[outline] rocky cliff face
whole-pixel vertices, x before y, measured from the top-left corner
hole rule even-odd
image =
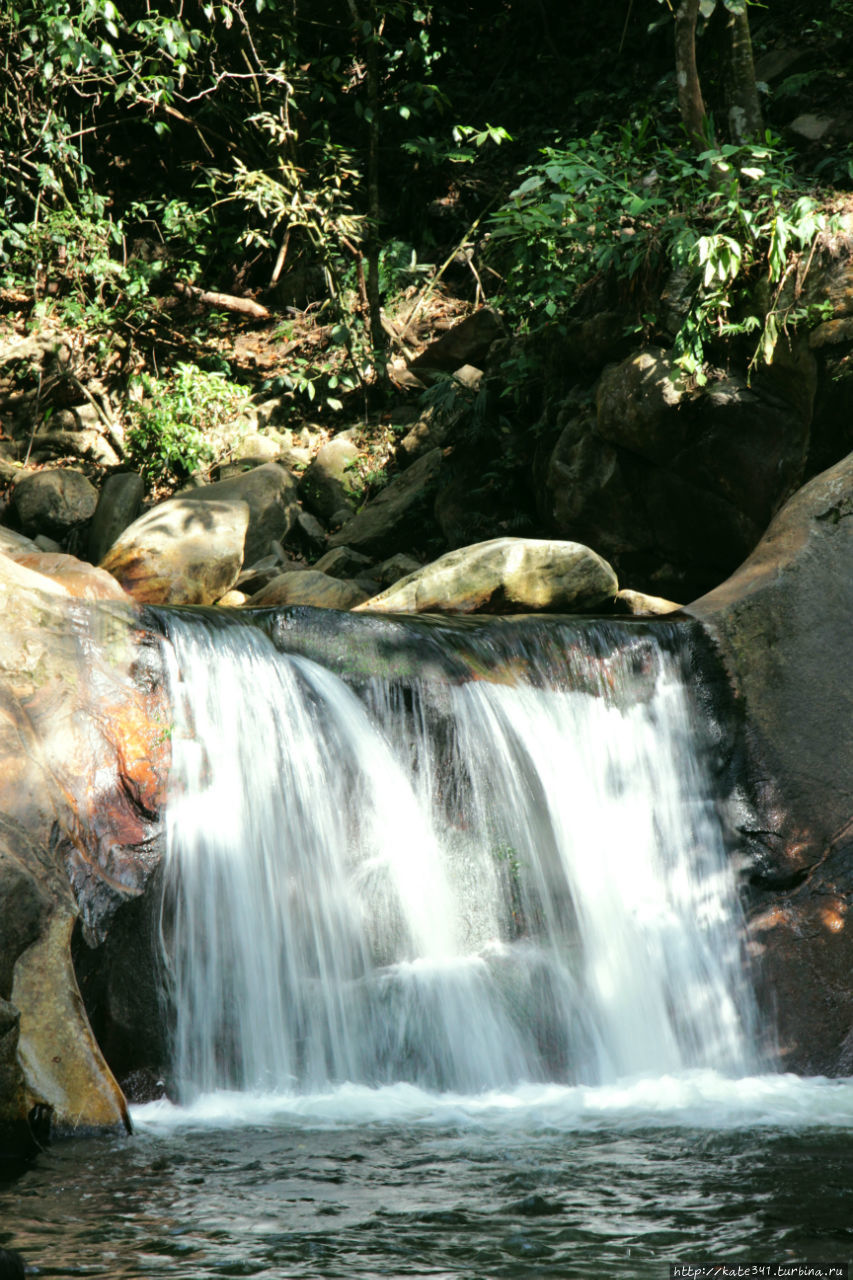
[[[852,454],[802,488],[777,515],[757,548],[733,576],[687,610],[705,624],[729,673],[745,737],[744,808],[739,831],[750,866],[750,937],[765,998],[775,1006],[782,1066],[803,1073],[849,1074],[853,1069],[853,913],[853,649],[853,458]]]
[[[78,988],[71,957],[72,935],[79,932],[81,945],[101,945],[115,921],[142,892],[159,860],[159,817],[168,759],[168,712],[161,699],[155,662],[132,610],[120,602],[104,601],[95,609],[71,598],[62,585],[0,556],[0,611],[6,623],[0,631],[0,1150],[24,1149],[44,1132],[48,1120],[54,1132],[121,1126],[127,1122],[126,1103],[91,1031]]]

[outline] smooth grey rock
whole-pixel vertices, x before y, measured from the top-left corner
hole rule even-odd
[[[147,512],[124,531],[106,554],[100,567],[108,571],[135,600],[145,603],[212,604],[235,585],[241,568],[250,513],[247,503],[232,498],[227,501],[196,501],[193,494],[174,497]]]
[[[250,564],[269,552],[271,540],[285,540],[295,524],[299,513],[295,482],[288,472],[275,462],[267,462],[243,474],[192,490],[182,492],[180,499],[186,502],[247,505],[249,513],[248,527],[245,538],[244,560]]]
[[[578,544],[546,540],[499,538],[451,551],[367,601],[363,608],[380,612],[512,613],[534,611],[568,612],[589,610],[614,598],[619,586],[612,568],[592,550]]]
[[[98,500],[97,490],[81,472],[71,469],[51,469],[24,476],[14,487],[12,503],[25,533],[30,534],[44,533],[61,540],[72,530],[88,521],[94,515]]]
[[[414,360],[410,362],[409,369],[419,378],[430,371],[453,372],[466,364],[482,368],[492,345],[503,332],[503,326],[499,313],[487,306],[466,317],[433,342]]]
[[[617,594],[613,603],[613,613],[631,616],[663,616],[682,609],[681,605],[669,600],[628,589],[622,589]]]
[[[261,591],[251,596],[248,602],[250,607],[274,607],[297,604],[310,605],[316,607],[343,610],[348,610],[366,599],[368,594],[352,583],[310,569],[305,571],[284,573],[275,578]]]
[[[4,553],[18,551],[29,551],[34,552],[39,550],[39,544],[24,535],[10,529],[0,526],[0,552]]]
[[[113,467],[119,465],[120,459],[116,451],[100,430],[82,428],[71,431],[53,431],[35,437],[31,457],[39,461],[55,458],[73,458],[94,463],[100,466]]]
[[[108,477],[101,490],[96,511],[89,530],[88,550],[90,558],[94,564],[99,564],[118,537],[139,515],[144,495],[144,479],[134,472],[121,472]]]

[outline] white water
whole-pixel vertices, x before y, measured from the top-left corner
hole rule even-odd
[[[746,1083],[756,1069],[752,1001],[741,963],[737,895],[693,736],[689,702],[672,658],[645,640],[645,670],[632,703],[632,640],[602,663],[580,657],[594,673],[578,683],[578,658],[553,659],[546,680],[523,673],[451,684],[425,683],[405,694],[374,683],[358,697],[336,675],[307,659],[280,654],[258,630],[175,621],[170,626],[175,715],[164,926],[176,1011],[175,1059],[182,1095],[193,1107],[244,1115],[253,1094],[268,1113],[406,1110],[536,1112],[565,1118],[628,1108],[714,1107],[738,1085],[750,1115],[775,1085]],[[154,1124],[163,1111],[141,1111]]]
[[[182,1107],[164,1100],[131,1108],[135,1128],[158,1133],[187,1128],[240,1128],[256,1125],[314,1129],[376,1126],[465,1129],[475,1127],[495,1132],[521,1133],[672,1128],[716,1130],[853,1130],[853,1079],[804,1078],[790,1074],[768,1074],[736,1078],[703,1069],[670,1075],[635,1078],[599,1085],[521,1084],[507,1090],[491,1090],[479,1094],[437,1093],[404,1083],[375,1088],[349,1083],[315,1093],[260,1093],[219,1090],[204,1094]]]

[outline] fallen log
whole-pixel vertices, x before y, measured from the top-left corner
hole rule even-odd
[[[264,306],[249,299],[213,291],[206,291],[194,286],[184,283],[176,282],[173,287],[175,292],[182,296],[191,298],[204,305],[245,315],[258,320],[271,319],[271,312]]]

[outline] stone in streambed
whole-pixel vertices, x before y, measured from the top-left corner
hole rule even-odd
[[[285,540],[297,522],[299,511],[296,484],[292,476],[276,462],[267,462],[244,473],[212,484],[186,490],[161,505],[166,506],[177,501],[204,504],[235,504],[238,508],[245,504],[248,508],[248,525],[245,536],[244,559],[249,565],[268,553],[272,542]]]
[[[188,495],[175,497],[146,513],[125,530],[106,555],[100,567],[110,573],[133,598],[141,603],[212,604],[235,585],[243,560],[243,551],[250,514],[247,504],[240,501],[196,501]]]
[[[580,544],[547,540],[500,538],[457,549],[404,578],[358,608],[372,611],[413,613],[430,612],[463,613],[575,612],[592,610],[614,599],[619,586],[612,568],[592,550]]]
[[[251,607],[275,607],[298,604],[340,610],[349,610],[367,599],[367,594],[353,583],[332,577],[324,573],[311,569],[281,574],[266,587],[251,597],[248,603]]]

